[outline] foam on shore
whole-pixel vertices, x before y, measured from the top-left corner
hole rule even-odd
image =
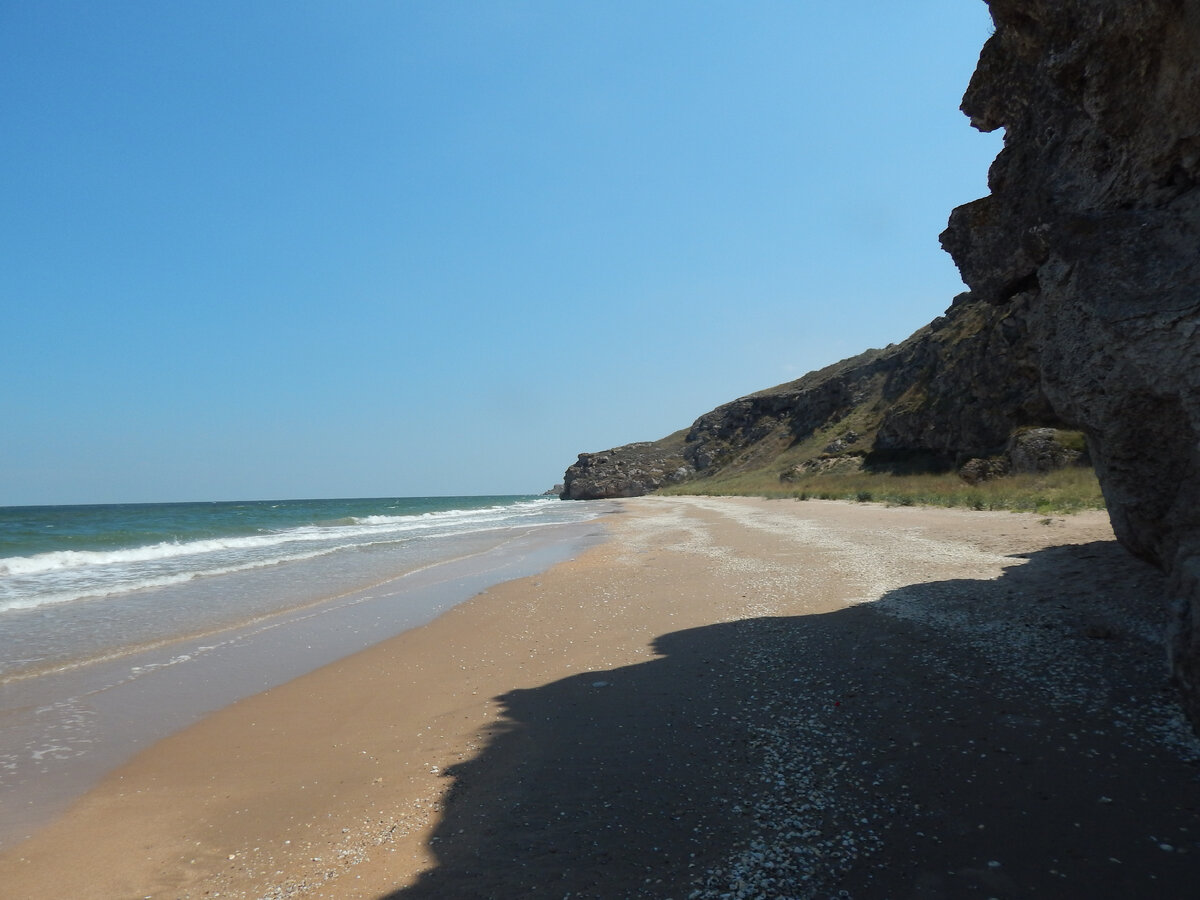
[[[149,617],[139,641],[121,644],[104,635],[105,622],[79,622],[88,612],[104,613],[99,603],[75,609],[74,630],[98,638],[93,650],[67,634],[62,652],[49,654],[41,645],[37,663],[22,671],[14,652],[0,698],[0,848],[29,834],[105,773],[146,746],[237,700],[275,686],[426,622],[496,583],[531,574],[570,557],[601,538],[602,527],[588,522],[457,535],[438,544],[438,556],[398,562],[358,555],[354,577],[320,568],[320,560],[276,570],[271,578],[260,572],[206,583],[205,590],[237,602],[237,619],[216,618],[194,599],[175,616],[161,615],[164,602],[148,591],[126,603],[121,614],[127,618],[129,602],[146,604]],[[190,627],[185,616],[189,608],[197,617]],[[287,601],[271,599],[285,593]]]

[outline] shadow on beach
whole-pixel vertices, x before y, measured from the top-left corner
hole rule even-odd
[[[1189,737],[1176,710],[1161,655],[1161,578],[1110,541],[1042,550],[995,580],[944,581],[902,588],[873,602],[818,616],[750,619],[668,634],[654,642],[659,657],[641,664],[579,675],[502,696],[503,724],[484,733],[485,750],[446,773],[454,782],[432,844],[438,865],[389,900],[456,897],[663,898],[836,896],[842,890],[855,897],[1190,896],[1200,867],[1200,784]]]

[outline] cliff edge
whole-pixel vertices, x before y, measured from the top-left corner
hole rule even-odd
[[[978,302],[1024,307],[1043,392],[1057,415],[1085,431],[1117,537],[1129,550],[1167,570],[1174,623],[1168,642],[1171,668],[1193,723],[1200,725],[1200,102],[1200,0],[990,0],[996,30],[985,46],[961,107],[980,130],[1005,129],[1005,146],[989,170],[990,195],[954,210],[942,239]]]

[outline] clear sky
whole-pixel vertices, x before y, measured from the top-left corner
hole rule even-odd
[[[1000,137],[975,133],[957,108],[990,24],[984,3],[970,0],[778,0],[579,2],[207,0],[203,2],[0,2],[0,505],[53,503],[541,492],[556,482],[578,453],[666,435],[722,403],[909,334],[944,311],[963,284],[937,239],[952,207],[982,195]]]

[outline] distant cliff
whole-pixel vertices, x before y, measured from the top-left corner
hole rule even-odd
[[[691,428],[658,442],[584,455],[567,470],[563,497],[624,496],[656,489],[669,480],[704,479],[717,473],[775,466],[786,480],[787,467],[923,465],[983,472],[1025,426],[1069,426],[1084,430],[1118,539],[1133,552],[1170,573],[1170,666],[1192,720],[1200,728],[1200,0],[987,0],[996,28],[984,47],[962,107],[980,130],[1005,129],[1005,145],[989,172],[989,196],[954,210],[942,239],[970,288],[946,314],[899,345],[872,350],[784,385],[736,400],[698,418]]]
[[[851,466],[945,469],[1004,455],[1014,433],[1029,426],[1062,426],[1041,390],[1026,327],[1028,309],[1019,303],[1000,308],[964,296],[944,315],[896,346],[869,351],[793,381],[733,401],[699,417],[689,429],[653,443],[640,443],[584,455],[565,472],[564,499],[591,499],[640,495],[668,484],[707,479],[715,475],[772,468],[784,482],[796,468]]]

